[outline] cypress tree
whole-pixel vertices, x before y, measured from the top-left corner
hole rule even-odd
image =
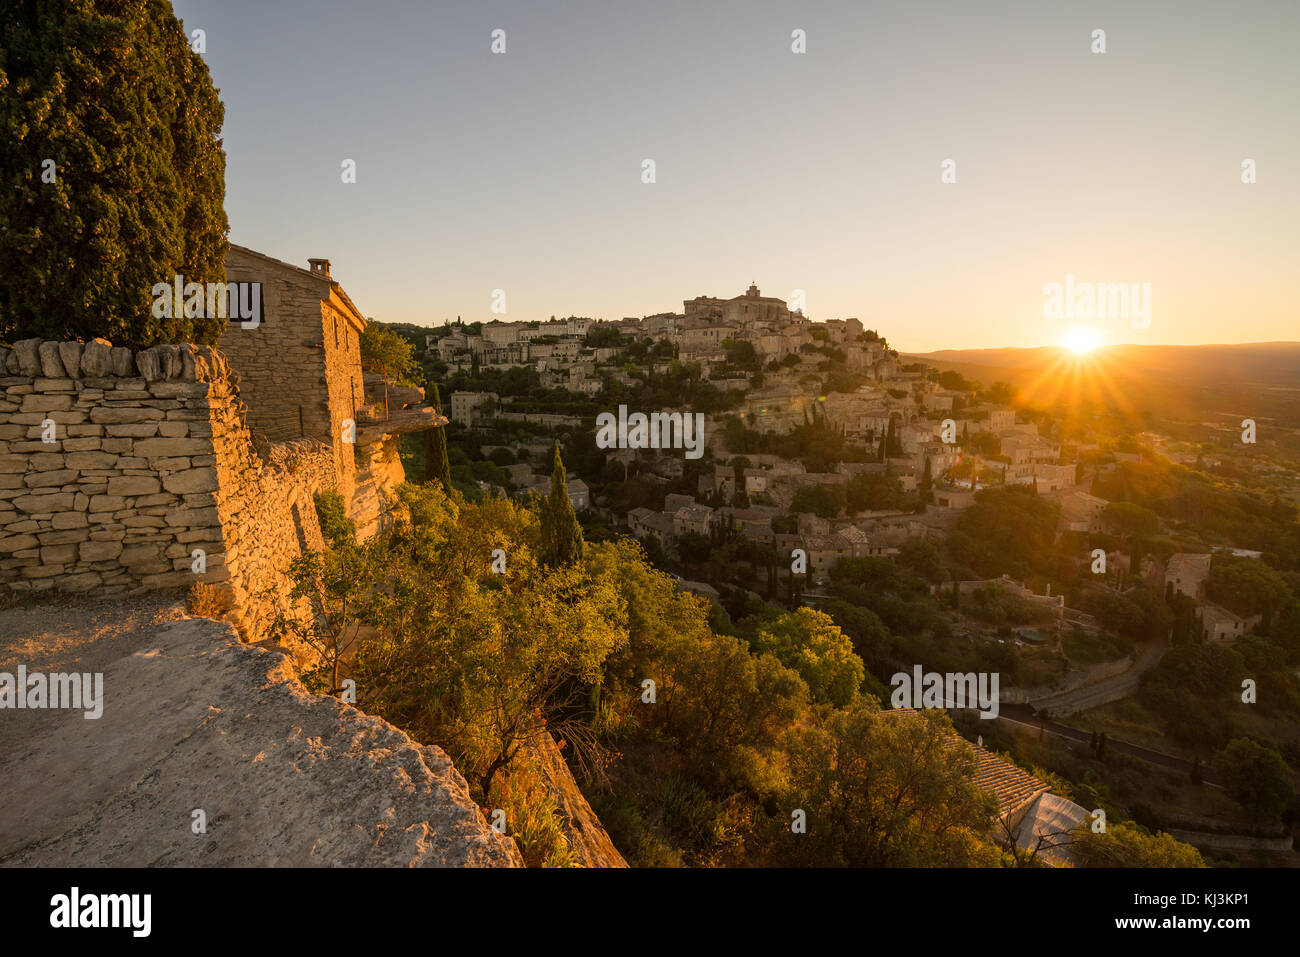
[[[446,442],[445,427],[425,431],[425,453],[426,463],[425,482],[437,478],[442,484],[445,491],[450,492],[452,487],[449,461]],[[432,394],[432,404],[436,412],[441,416],[442,408],[439,389],[437,383],[430,383]]]
[[[920,512],[924,513],[926,505],[933,499],[932,490],[932,471],[931,462],[928,454],[925,458],[922,476],[920,483]]]
[[[25,0],[6,4],[0,28],[0,210],[0,339],[105,337],[117,345],[140,347],[169,342],[215,343],[227,320],[216,317],[185,317],[183,304],[172,303],[172,318],[153,316],[154,286],[182,274],[186,283],[224,282],[228,224],[224,209],[225,156],[220,136],[225,113],[203,58],[192,47],[168,0]]]
[[[550,493],[541,510],[541,560],[545,565],[553,567],[571,564],[580,560],[584,552],[585,541],[568,493],[566,481],[566,473],[557,445],[554,455]]]

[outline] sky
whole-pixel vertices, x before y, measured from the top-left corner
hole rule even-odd
[[[298,265],[322,256],[364,314],[382,321],[438,326],[448,319],[522,321],[572,315],[611,319],[682,310],[682,299],[736,296],[750,285],[788,301],[800,289],[812,320],[857,317],[903,351],[1058,344],[1082,331],[1103,343],[1193,344],[1300,340],[1300,2],[770,2],[528,0],[524,2],[338,2],[330,0],[174,0],[186,30],[203,29],[206,59],[225,105],[226,199],[231,241]],[[1126,317],[1058,318],[1047,314],[1045,286],[1074,284],[1150,283],[1149,324]],[[492,53],[492,31],[504,30],[505,53]],[[505,314],[492,313],[494,290],[504,290]],[[804,30],[806,53],[792,52],[794,30]],[[343,183],[343,161],[355,161],[356,182]],[[1255,183],[1243,184],[1243,161],[1254,160]],[[1105,30],[1105,53],[1093,53],[1095,30]],[[944,161],[952,159],[956,182],[942,182]],[[654,183],[642,182],[646,159],[654,160]]]

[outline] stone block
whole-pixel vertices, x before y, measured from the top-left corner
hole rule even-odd
[[[82,562],[104,561],[116,558],[123,552],[123,544],[115,541],[89,541],[81,543],[79,547],[79,557]]]
[[[79,477],[79,473],[73,470],[61,469],[51,471],[27,473],[24,477],[25,485],[30,488],[40,488],[66,485],[75,481]]]
[[[163,487],[169,492],[180,494],[215,491],[218,487],[218,477],[215,469],[206,468],[174,473],[163,480]]]
[[[58,345],[59,356],[66,375],[74,379],[79,378],[83,351],[82,343],[75,341],[60,341]]]
[[[121,476],[109,479],[107,491],[108,496],[124,496],[151,495],[159,492],[160,486],[158,479],[150,476]]]
[[[59,343],[52,341],[44,341],[38,348],[38,353],[41,369],[40,374],[48,378],[65,378],[66,374],[59,353]]]
[[[100,338],[95,338],[86,344],[81,357],[81,375],[91,377],[99,377],[107,375],[111,371],[112,365],[111,360],[112,346],[107,340]]]

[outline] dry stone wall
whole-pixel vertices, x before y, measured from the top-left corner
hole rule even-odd
[[[0,351],[0,584],[15,590],[51,589],[111,596],[207,582],[222,591],[237,619],[250,633],[264,625],[289,586],[283,572],[302,549],[321,545],[313,504],[313,493],[338,484],[333,448],[308,439],[273,445],[255,438],[246,425],[246,411],[224,357],[214,349],[186,344],[160,346],[134,353],[106,342],[43,342],[29,338]]]

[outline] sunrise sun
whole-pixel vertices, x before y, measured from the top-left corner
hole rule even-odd
[[[1077,355],[1087,354],[1099,345],[1100,339],[1097,333],[1090,329],[1083,327],[1073,327],[1062,337],[1062,345],[1071,352]]]

